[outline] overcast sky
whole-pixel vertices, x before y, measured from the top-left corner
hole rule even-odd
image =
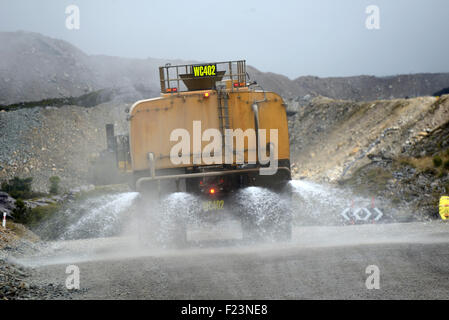
[[[89,54],[103,54],[127,57],[146,57],[210,61],[238,59],[246,59],[247,63],[261,70],[279,73],[295,78],[302,75],[331,76],[343,76],[364,74],[387,75],[426,72],[449,72],[449,43],[448,39],[449,23],[449,0],[338,0],[267,1],[263,0],[217,1],[171,0],[161,1],[137,0],[0,0],[0,31],[12,31],[21,30],[38,32],[48,36],[67,40]],[[80,8],[80,30],[70,30],[66,28],[66,7],[73,4]],[[379,29],[366,29],[366,8],[370,5],[377,5],[380,11]]]

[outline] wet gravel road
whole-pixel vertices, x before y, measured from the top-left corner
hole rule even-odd
[[[38,256],[18,258],[19,262],[34,268],[35,281],[50,281],[59,285],[65,283],[67,266],[73,264],[79,267],[81,290],[73,292],[71,297],[75,299],[449,299],[449,224],[437,222],[331,227],[304,227],[294,229],[294,240],[289,243],[241,244],[237,242],[204,242],[182,250],[150,248],[143,248],[131,237],[68,241],[55,244]],[[368,276],[365,269],[371,265],[378,266],[380,273],[380,289],[368,290],[365,283]]]

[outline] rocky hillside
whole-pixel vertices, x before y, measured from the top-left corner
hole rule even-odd
[[[64,41],[29,32],[0,32],[0,101],[0,105],[7,105],[27,101],[37,101],[50,98],[75,97],[105,88],[114,88],[126,91],[129,102],[144,97],[157,95],[159,91],[158,67],[168,62],[174,64],[183,62],[157,59],[132,59],[104,56],[92,56],[86,54],[74,46]],[[449,87],[449,73],[403,75],[388,77],[361,76],[337,78],[323,78],[304,76],[293,80],[278,74],[261,72],[250,66],[248,70],[252,80],[257,80],[264,89],[276,91],[286,98],[325,96],[336,99],[344,99],[357,101],[411,97],[430,95]]]
[[[440,73],[438,74],[421,74],[401,75],[386,77],[363,76],[345,77],[330,78],[306,77],[300,77],[294,80],[297,89],[296,95],[302,97],[308,94],[315,96],[319,95],[337,99],[364,101],[414,97],[435,95],[444,88],[449,87],[449,73]]]
[[[127,126],[125,109],[131,106],[125,103],[108,103],[89,108],[80,106],[44,107],[29,108],[6,112],[0,112],[0,182],[17,175],[21,177],[34,177],[33,186],[36,191],[48,191],[48,179],[52,176],[59,176],[61,180],[61,185],[65,190],[89,183],[91,178],[89,170],[93,161],[98,158],[100,152],[106,148],[105,123],[116,123],[116,133],[127,133]]]
[[[391,199],[398,203],[412,205],[416,210],[436,215],[439,196],[449,193],[449,95],[438,98],[432,97],[423,97],[412,99],[382,100],[367,102],[354,102],[318,97],[306,105],[294,105],[298,113],[290,119],[290,130],[293,158],[296,162],[295,167],[296,178],[306,178],[318,181],[326,181],[348,185],[359,192]]]
[[[45,99],[78,96],[105,88],[125,88],[131,95],[131,99],[152,95],[158,92],[158,76],[157,67],[168,62],[155,59],[127,59],[104,56],[89,56],[69,43],[64,41],[47,37],[36,33],[24,32],[0,32],[0,83],[0,105],[7,105],[27,101],[37,101]]]
[[[280,75],[260,72],[250,67],[251,78],[257,80],[264,88],[281,93],[288,103],[292,158],[297,178],[306,177],[313,180],[334,182],[349,185],[359,191],[382,196],[399,202],[405,201],[426,212],[435,213],[435,204],[440,194],[449,192],[448,176],[449,158],[449,96],[404,99],[405,96],[428,95],[437,92],[444,94],[449,86],[449,74],[428,74],[400,76],[384,78],[369,77],[329,78],[303,77],[293,80]],[[157,67],[167,61],[148,59],[129,59],[87,55],[68,43],[32,33],[19,32],[15,33],[0,33],[0,105],[26,101],[38,101],[0,111],[0,181],[17,176],[34,178],[34,190],[47,192],[49,176],[60,176],[62,189],[68,189],[90,183],[92,178],[91,165],[106,146],[104,128],[106,123],[116,123],[116,133],[127,133],[126,110],[136,99],[158,96]],[[55,107],[38,100],[58,97]]]

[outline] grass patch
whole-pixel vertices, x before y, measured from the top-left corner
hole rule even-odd
[[[397,160],[396,163],[399,167],[405,166],[409,166],[414,168],[420,171],[424,171],[426,168],[433,167],[433,165],[432,158],[430,157],[412,158],[414,157],[402,157]]]
[[[411,157],[405,158],[405,157],[397,159],[395,163],[396,170],[397,169],[404,166],[408,166],[412,167],[416,169],[420,172],[434,175],[438,175],[439,178],[444,177],[449,169],[449,159],[445,160],[445,156],[437,155],[433,157],[428,156],[428,157],[415,158]],[[438,170],[435,168],[441,168]]]
[[[6,227],[8,229],[14,233],[17,237],[25,239],[32,241],[39,241],[39,237],[28,229],[23,225],[18,223],[16,223],[10,220],[7,220]]]
[[[400,158],[396,163],[396,168],[405,167],[403,166],[408,166],[416,169],[416,167],[415,163],[408,158]]]
[[[51,204],[44,206],[40,206],[33,208],[28,207],[20,198],[16,202],[16,207],[12,213],[15,222],[19,223],[31,228],[36,226],[40,223],[52,216],[61,209],[62,205],[55,203],[56,204]]]
[[[15,223],[10,220],[7,220],[6,224],[6,228],[10,230],[19,237],[21,238],[25,236],[26,232],[26,228],[21,224]]]
[[[29,218],[27,224],[31,227],[33,227],[46,220],[53,216],[56,213],[60,210],[62,206],[59,204],[50,204],[45,206],[41,206],[31,209],[30,212]]]

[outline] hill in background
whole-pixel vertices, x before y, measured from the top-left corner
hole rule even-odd
[[[135,59],[96,55],[88,55],[66,41],[50,38],[37,33],[25,32],[0,32],[0,105],[7,105],[22,102],[65,97],[76,97],[105,88],[113,88],[120,91],[125,100],[132,101],[137,99],[158,96],[159,90],[158,67],[167,63],[177,64],[188,62],[182,61],[155,59]],[[264,89],[277,92],[287,99],[301,100],[305,97],[325,96],[330,98],[360,101],[412,97],[430,95],[449,87],[449,73],[401,75],[386,77],[363,76],[324,78],[304,76],[292,80],[285,76],[273,73],[264,73],[252,67],[247,68],[252,79],[257,81]]]

